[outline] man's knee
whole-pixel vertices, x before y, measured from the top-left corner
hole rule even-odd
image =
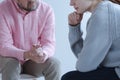
[[[60,72],[60,63],[58,59],[54,58],[51,58],[47,59],[45,63],[39,65],[41,66],[42,65],[41,69],[42,68],[44,69],[40,70],[40,71],[43,71],[43,74],[44,76],[49,74],[50,76],[51,73],[55,75],[55,74],[59,74]],[[34,75],[35,77],[39,77],[40,75],[39,73],[38,75],[39,71],[38,69],[37,72],[38,70],[37,74],[35,71],[34,74],[31,75]],[[41,73],[42,72],[40,72],[40,73]]]
[[[6,62],[4,66],[4,69],[9,69],[10,71],[10,69],[14,70],[18,70],[18,69],[20,66],[20,64],[18,60],[13,58],[6,58]]]
[[[45,65],[44,72],[47,73],[54,73],[52,74],[56,75],[60,74],[60,61],[58,59],[51,57],[53,58],[49,58],[45,63]]]
[[[3,80],[17,80],[19,77],[19,75],[21,71],[21,69],[19,61],[13,58],[5,58],[4,61],[5,59],[4,64],[2,71],[2,76]]]
[[[51,57],[53,58],[49,58],[46,62],[48,65],[49,63],[49,66],[56,68],[60,68],[60,61],[58,59]]]

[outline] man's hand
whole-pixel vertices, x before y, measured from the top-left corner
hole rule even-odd
[[[39,50],[42,50],[40,49],[41,47],[37,45],[36,46],[34,45],[31,50],[30,50],[26,52],[24,52],[24,58],[27,59],[31,60],[37,63],[44,63],[46,59],[46,54]]]
[[[72,12],[74,13],[70,13],[68,17],[68,21],[69,25],[74,26],[78,25],[78,23],[79,25],[83,17],[83,14],[79,14],[76,12]]]

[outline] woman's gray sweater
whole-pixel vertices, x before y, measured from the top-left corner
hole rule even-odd
[[[75,27],[70,26],[69,29],[69,39],[71,47],[72,50],[78,59],[76,65],[77,70],[78,70],[81,72],[86,72],[91,71],[96,69],[100,66],[109,67],[115,67],[115,70],[117,74],[119,77],[120,79],[120,6],[109,1],[102,1],[102,2],[98,4],[97,8],[93,11],[91,16],[88,22],[87,27],[87,34],[85,40],[83,41],[82,37],[82,33],[80,30],[80,25],[78,25]]]

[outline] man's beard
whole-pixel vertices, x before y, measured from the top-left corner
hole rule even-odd
[[[33,11],[37,9],[39,5],[39,2],[36,2],[35,5],[31,6],[32,2],[30,0],[27,4],[27,7],[25,7],[20,3],[18,3],[19,8],[21,8],[23,10],[29,11],[27,12]]]

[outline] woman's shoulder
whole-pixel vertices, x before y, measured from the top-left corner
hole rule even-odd
[[[113,13],[115,12],[120,13],[120,5],[113,3],[109,1],[101,1],[93,12],[93,15],[103,15],[107,14],[107,16],[110,12]]]
[[[110,1],[103,1],[102,5],[107,7],[108,9],[114,11],[112,10],[120,12],[120,5],[112,2]]]
[[[108,10],[108,6],[107,5],[109,4],[103,1],[101,2],[100,2],[92,13],[91,18],[98,18],[96,19],[102,18],[104,16],[104,18],[107,17],[108,13],[109,15]],[[102,17],[101,17],[101,16],[102,16]]]

